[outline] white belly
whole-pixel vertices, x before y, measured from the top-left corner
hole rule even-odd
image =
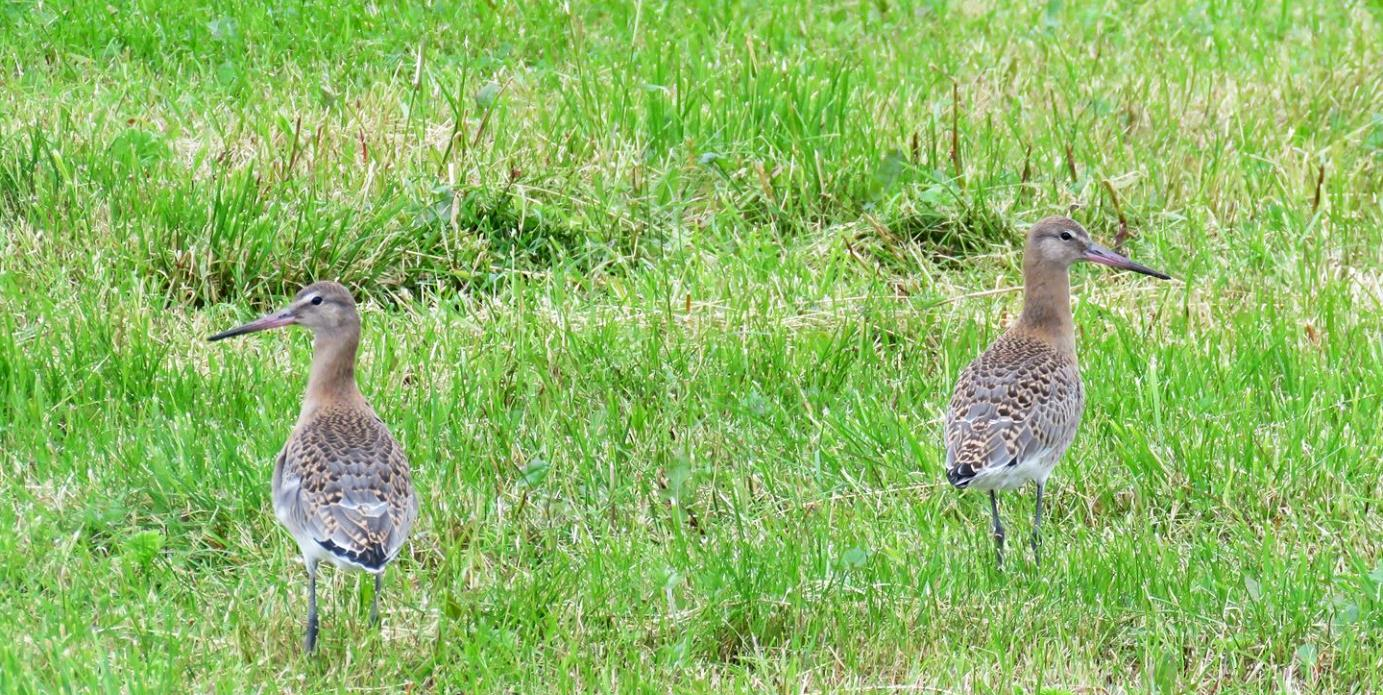
[[[360,566],[330,552],[324,548],[306,529],[296,529],[290,526],[283,515],[278,515],[280,520],[292,535],[300,550],[305,564],[311,566],[324,562],[344,570],[372,573],[382,572],[382,569],[377,572]]]
[[[984,468],[976,474],[967,487],[971,489],[984,490],[1013,490],[1033,482],[1043,485],[1060,457],[1060,453],[1047,450],[1019,461],[1015,465]]]

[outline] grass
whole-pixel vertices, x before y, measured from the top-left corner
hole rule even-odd
[[[1383,75],[1383,16],[1375,3],[1054,2],[1011,10],[986,2],[872,3],[419,3],[397,10],[373,3],[7,2],[0,15],[0,526],[0,689],[10,692],[525,691],[1373,692],[1383,688]],[[386,582],[384,630],[367,629],[368,582],[334,572],[326,575],[320,657],[299,655],[305,574],[268,508],[269,467],[295,416],[310,348],[302,333],[268,334],[213,347],[202,340],[323,277],[350,283],[364,303],[363,388],[410,453],[423,506],[415,537]],[[1049,486],[1043,572],[1017,542],[1007,571],[993,567],[982,498],[953,492],[941,475],[939,421],[955,376],[1014,315],[1023,226],[1070,205],[1099,238],[1130,227],[1129,253],[1176,276],[1170,284],[1083,267],[1073,271],[1088,406],[1080,434]],[[1011,539],[1030,528],[1031,495],[1002,499]]]

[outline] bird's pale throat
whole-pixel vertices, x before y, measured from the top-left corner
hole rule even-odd
[[[355,377],[355,363],[359,342],[359,327],[352,327],[330,332],[321,332],[314,338],[314,355],[306,393],[308,402],[332,401],[358,395]]]
[[[1074,349],[1074,327],[1070,301],[1069,273],[1067,268],[1041,263],[1025,264],[1025,302],[1017,325],[1024,330]]]

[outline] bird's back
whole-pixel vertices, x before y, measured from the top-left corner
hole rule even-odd
[[[947,479],[958,488],[1011,489],[1033,480],[1042,481],[1074,437],[1083,409],[1084,394],[1074,354],[1038,337],[1017,331],[1008,331],[962,372],[948,408],[945,425]]]
[[[409,466],[402,450],[384,425],[367,406],[328,405],[314,411],[300,422],[280,454],[273,479],[273,498],[276,515],[295,537],[308,559],[325,559],[338,566],[378,573],[393,559],[405,541],[418,512]]]

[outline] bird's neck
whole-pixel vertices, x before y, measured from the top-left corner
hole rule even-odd
[[[343,401],[353,401],[361,398],[355,379],[355,362],[359,341],[359,327],[348,327],[329,332],[319,332],[314,339],[314,355],[304,401],[304,413],[323,405]]]
[[[1024,274],[1025,278],[1024,309],[1015,325],[1016,329],[1044,340],[1063,350],[1074,353],[1075,347],[1074,325],[1070,303],[1069,273],[1067,267],[1038,263],[1025,263]]]

